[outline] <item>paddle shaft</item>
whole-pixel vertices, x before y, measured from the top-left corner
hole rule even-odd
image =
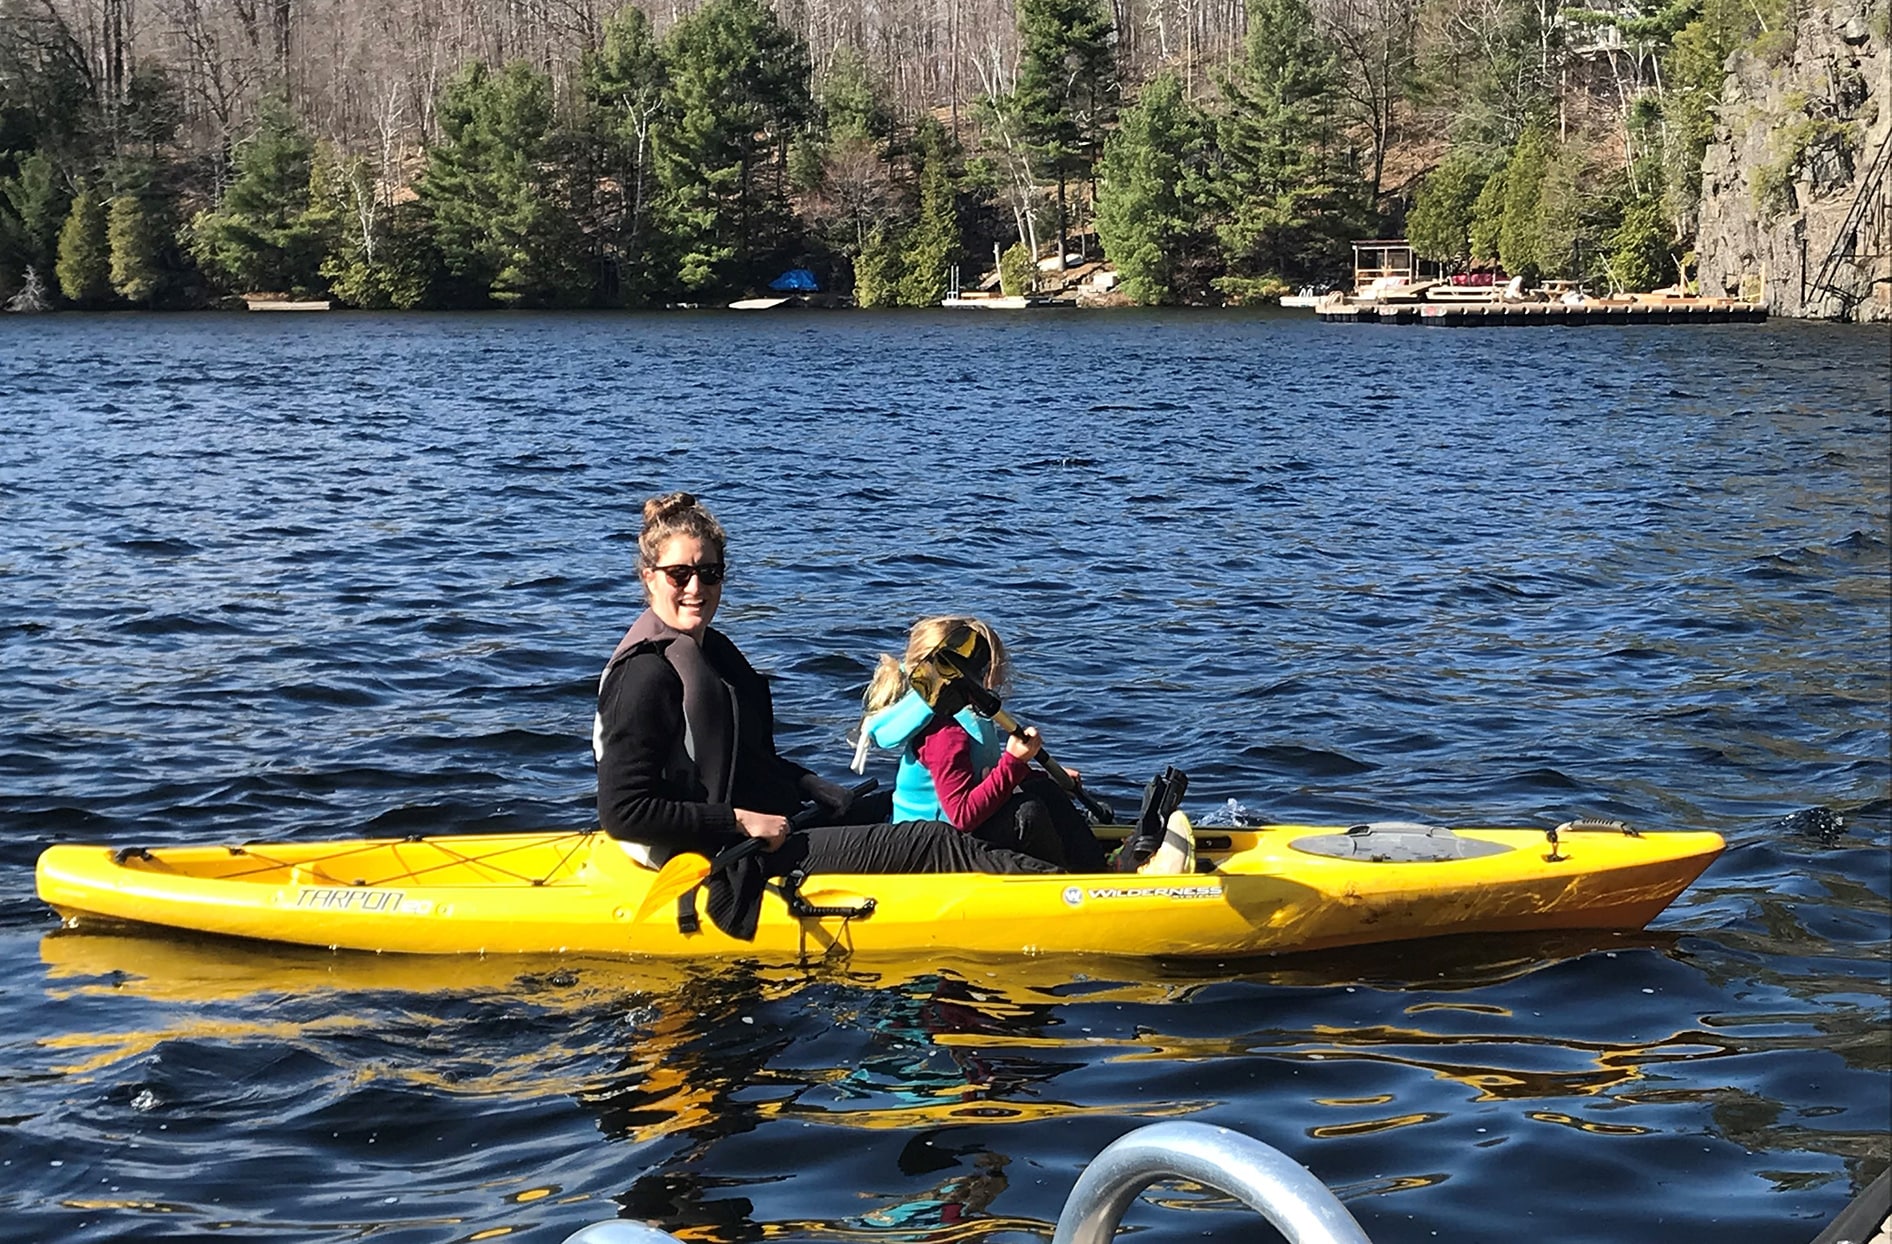
[[[1025,728],[1003,708],[1000,698],[949,651],[941,650],[915,665],[915,673],[923,669],[929,672],[924,684],[910,673],[910,680],[936,710],[954,711],[948,704],[948,688],[974,710],[1014,736],[1025,738]],[[1060,789],[1083,804],[1098,823],[1108,823],[1113,819],[1111,808],[1093,796],[1066,770],[1053,759],[1041,743],[1035,757],[1044,771]]]
[[[1112,820],[1112,811],[1093,796],[1043,748],[1041,743],[1035,757],[1040,766],[1063,791],[1082,802],[1100,824]],[[994,723],[1014,736],[1025,738],[1025,728],[1002,707],[998,707],[995,700],[992,713],[987,714]]]

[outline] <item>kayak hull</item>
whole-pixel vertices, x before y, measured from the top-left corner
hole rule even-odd
[[[1425,852],[1379,851],[1372,839],[1335,827],[1289,826],[1203,831],[1205,871],[1184,875],[826,875],[808,879],[799,896],[825,914],[796,916],[772,886],[753,942],[731,938],[704,917],[693,933],[681,929],[676,901],[643,902],[658,874],[636,863],[609,837],[596,831],[440,836],[408,839],[136,849],[61,844],[45,850],[37,866],[38,894],[70,924],[125,923],[307,946],[420,954],[821,955],[829,952],[902,953],[930,950],[1022,954],[1236,957],[1469,933],[1642,928],[1688,886],[1724,848],[1716,833],[1565,833],[1553,844],[1540,829],[1469,829],[1389,836],[1422,843]]]

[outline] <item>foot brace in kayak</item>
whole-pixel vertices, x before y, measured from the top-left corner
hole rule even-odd
[[[1178,809],[1167,820],[1161,844],[1149,860],[1138,868],[1138,873],[1148,875],[1172,875],[1196,872],[1196,852],[1193,828],[1186,814]]]
[[[1117,871],[1134,872],[1151,859],[1163,844],[1171,814],[1179,808],[1188,787],[1188,775],[1172,766],[1166,766],[1163,771],[1151,779],[1145,788],[1140,812],[1132,835],[1126,839],[1117,857]]]

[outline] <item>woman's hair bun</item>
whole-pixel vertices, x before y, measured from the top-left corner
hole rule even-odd
[[[645,526],[655,526],[661,524],[682,512],[697,507],[698,503],[694,495],[687,492],[676,492],[648,499],[644,504],[643,513]]]
[[[706,506],[691,493],[679,491],[650,498],[643,505],[643,527],[638,538],[640,560],[644,567],[654,567],[667,541],[676,535],[686,535],[701,541],[718,561],[723,560],[726,543],[725,532]]]

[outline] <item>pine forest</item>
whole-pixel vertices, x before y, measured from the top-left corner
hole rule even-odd
[[[951,285],[994,273],[1009,292],[1057,280],[1065,266],[1108,260],[1123,298],[1138,304],[1246,304],[1350,275],[1352,240],[1398,236],[1453,270],[1496,268],[1620,291],[1688,281],[1695,258],[1703,169],[1731,55],[1788,56],[1805,0],[1622,0],[1596,8],[1543,0],[680,0],[623,6],[589,0],[0,0],[0,305],[85,308],[214,306],[240,294],[327,299],[363,309],[716,305],[756,293],[792,267],[860,306],[937,305]],[[1860,138],[1814,115],[1788,142],[1794,158]],[[1885,41],[1886,0],[1877,0],[1875,39]]]

